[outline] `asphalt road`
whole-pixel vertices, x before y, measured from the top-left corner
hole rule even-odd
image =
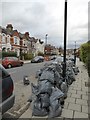
[[[29,76],[27,77],[35,76],[36,71],[41,68],[43,67],[43,65],[47,62],[44,62],[40,63],[32,63],[24,64],[24,65],[20,67],[16,67],[9,69],[6,70],[10,73],[10,74],[15,84],[16,83],[22,81],[25,75]]]

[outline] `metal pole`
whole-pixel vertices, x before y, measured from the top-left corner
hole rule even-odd
[[[47,38],[48,34],[45,35],[45,39],[46,41],[45,40],[46,44],[47,46]]]
[[[65,0],[65,5],[64,18],[64,52],[63,65],[63,76],[65,82],[66,74],[66,44],[67,32],[67,0]]]
[[[45,44],[44,51],[44,55],[46,54],[46,50],[45,52],[47,43],[47,38],[48,34],[46,34],[45,37]]]
[[[74,55],[74,63],[76,66],[76,42],[75,40],[75,44]]]

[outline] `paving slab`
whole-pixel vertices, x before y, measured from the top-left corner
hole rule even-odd
[[[87,92],[85,91],[76,90],[78,91],[75,93],[82,95],[87,95]]]
[[[82,112],[85,113],[90,114],[90,107],[88,106],[86,106],[82,105]]]
[[[82,99],[84,100],[88,100],[89,96],[88,98],[88,95],[82,95]]]
[[[66,102],[64,104],[64,108],[67,109],[69,104],[70,103]]]
[[[81,112],[81,105],[70,103],[69,102],[68,109],[77,111]]]
[[[21,116],[20,118],[32,118],[32,112],[30,108],[22,115]]]
[[[79,94],[74,94],[74,93],[70,96],[73,98],[81,98],[81,95]]]
[[[77,99],[76,100],[76,104],[83,105],[88,105],[87,100]]]
[[[73,118],[73,110],[64,109],[63,108],[61,117],[68,118]]]
[[[69,97],[65,100],[65,102],[74,103],[75,103],[75,98]]]
[[[81,119],[85,118],[88,118],[89,117],[88,114],[80,112],[75,111],[74,116],[74,118],[83,118]]]
[[[76,94],[76,90],[68,90],[68,92],[74,94],[72,93]]]

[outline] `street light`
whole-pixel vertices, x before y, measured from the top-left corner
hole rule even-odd
[[[46,51],[47,39],[48,34],[46,34],[45,37],[45,45],[44,50],[44,54],[46,54]]]
[[[64,80],[62,81],[65,81],[66,75],[66,44],[67,32],[67,0],[65,0],[65,5],[64,18],[64,52],[63,65],[63,76]]]
[[[75,44],[74,55],[74,65],[76,65],[76,42],[75,40]]]
[[[48,34],[46,34],[45,37],[45,45],[47,45],[47,38]]]

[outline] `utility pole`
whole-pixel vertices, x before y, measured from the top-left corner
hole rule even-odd
[[[64,52],[63,65],[63,76],[65,82],[66,74],[66,44],[67,32],[67,0],[65,0],[65,5],[64,18]]]

